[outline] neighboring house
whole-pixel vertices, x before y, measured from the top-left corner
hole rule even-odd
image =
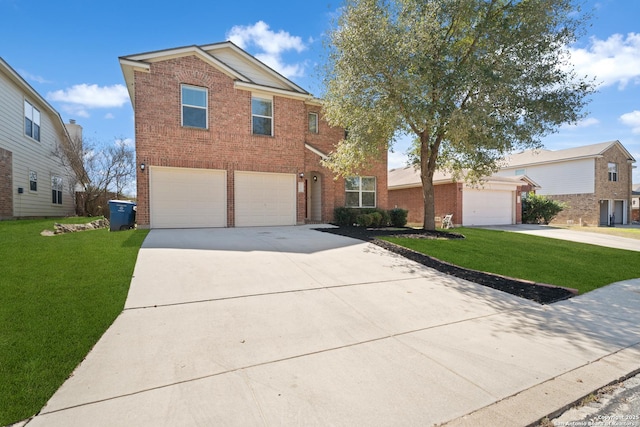
[[[636,222],[640,222],[640,184],[638,184],[633,186],[632,191],[632,201],[631,205],[632,221]]]
[[[0,219],[25,217],[66,216],[74,214],[75,208],[74,194],[76,179],[74,174],[64,167],[59,157],[54,154],[60,144],[69,144],[69,134],[58,112],[0,57]]]
[[[471,226],[488,225],[500,225],[521,223],[522,214],[521,203],[521,193],[537,188],[537,183],[526,176],[510,177],[493,176],[485,179],[476,186],[465,183],[464,179],[454,180],[450,175],[437,171],[433,177],[435,204],[436,224],[442,221],[445,215],[453,214],[452,220],[455,225]],[[411,166],[393,169],[388,172],[389,205],[391,208],[396,207],[408,210],[408,223],[422,224],[424,216],[424,201],[419,170]]]
[[[630,223],[632,180],[632,170],[635,160],[619,141],[612,141],[556,151],[547,150],[527,151],[509,156],[498,174],[504,176],[526,175],[536,181],[541,187],[536,193],[567,204],[567,207],[554,219],[554,223],[596,226],[601,225],[626,224]]]
[[[302,224],[306,222],[327,222],[333,220],[333,209],[340,206],[387,207],[387,154],[368,170],[348,179],[337,178],[319,163],[344,136],[344,130],[330,127],[323,119],[321,103],[307,92],[230,42],[224,42],[202,46],[190,46],[120,57],[120,62],[135,114],[138,204],[137,221],[140,227],[163,228],[220,227]]]

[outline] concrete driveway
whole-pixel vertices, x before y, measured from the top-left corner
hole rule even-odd
[[[635,251],[640,251],[640,240],[605,234],[600,234],[596,232],[582,231],[575,229],[560,228],[544,225],[522,224],[517,225],[489,226],[484,228],[528,234],[543,237],[577,242],[619,249]],[[639,228],[636,226],[622,226],[626,228]]]
[[[151,230],[140,251],[125,309],[75,371],[28,426],[37,426],[346,425],[527,425],[612,381],[640,369],[640,280],[619,283],[548,307],[436,272],[371,244],[302,227],[177,230]]]

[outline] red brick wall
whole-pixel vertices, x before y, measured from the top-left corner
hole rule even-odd
[[[13,190],[12,176],[13,178],[12,165],[12,152],[4,149],[0,148],[0,219],[13,218],[13,192],[18,190]]]
[[[136,155],[138,164],[179,167],[223,169],[227,171],[228,226],[234,226],[234,170],[299,174],[314,171],[321,172],[323,196],[323,221],[330,221],[333,217],[333,207],[344,203],[344,183],[339,180],[335,181],[332,173],[319,164],[320,157],[305,148],[305,140],[327,154],[342,137],[343,130],[330,128],[322,119],[319,124],[319,135],[308,133],[307,111],[321,112],[318,106],[307,105],[304,101],[277,96],[273,96],[274,136],[256,136],[251,133],[251,92],[235,89],[233,80],[210,65],[193,56],[152,63],[150,73],[135,72]],[[186,84],[208,88],[209,129],[185,128],[181,126],[180,84]],[[149,225],[148,167],[142,173],[138,167],[138,205],[137,218],[139,226]],[[378,206],[386,206],[386,155],[374,169],[378,176]],[[297,193],[297,223],[304,223],[306,198],[305,193]]]
[[[462,184],[458,183],[444,184],[436,185],[434,192],[436,217],[441,218],[448,214],[453,214],[453,220],[454,224],[462,224],[462,193],[461,188]],[[408,210],[408,223],[422,225],[424,218],[424,200],[421,187],[414,187],[405,189],[389,190],[389,208],[394,208],[396,207]],[[439,221],[435,225],[440,226]]]

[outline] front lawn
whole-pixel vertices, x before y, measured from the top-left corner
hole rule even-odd
[[[36,414],[82,360],[123,309],[138,251],[147,234],[146,230],[111,232],[106,229],[80,232],[50,237],[42,237],[39,233],[45,229],[53,230],[53,222],[74,223],[87,222],[94,218],[70,218],[37,220],[0,221],[0,292],[2,296],[0,307],[0,419],[0,425],[6,425]]]
[[[465,235],[466,239],[438,240],[389,237],[380,238],[459,266],[476,270],[494,273],[516,278],[578,289],[581,294],[615,282],[640,277],[639,252],[621,250],[510,232],[471,228],[458,228],[452,231]]]

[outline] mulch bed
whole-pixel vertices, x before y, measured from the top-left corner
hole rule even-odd
[[[447,274],[543,304],[548,304],[567,299],[573,296],[577,293],[569,289],[512,278],[463,268],[377,238],[375,237],[384,236],[410,238],[445,239],[465,239],[463,235],[452,232],[419,230],[407,228],[397,228],[371,229],[363,227],[341,227],[339,228],[317,228],[316,230],[340,235],[370,242],[383,248],[426,266]]]

